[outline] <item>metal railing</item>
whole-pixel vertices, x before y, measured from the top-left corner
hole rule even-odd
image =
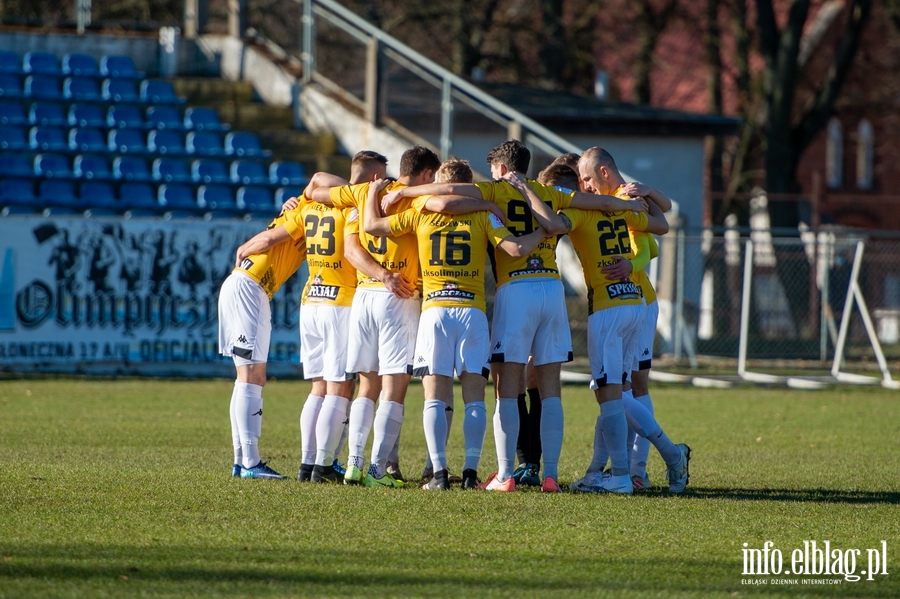
[[[445,159],[454,153],[454,115],[463,106],[503,128],[507,137],[521,140],[529,146],[552,156],[567,152],[582,153],[582,149],[551,131],[530,118],[432,61],[332,0],[294,0],[303,6],[302,26],[303,30],[301,57],[304,67],[304,83],[317,82],[363,111],[368,121],[374,124],[387,124],[400,130],[415,141],[431,146]],[[415,77],[431,86],[440,93],[439,110],[440,135],[436,144],[389,117],[385,108],[385,60],[391,60]],[[321,22],[326,22],[365,47],[365,63],[364,96],[361,100],[317,68],[317,24]]]

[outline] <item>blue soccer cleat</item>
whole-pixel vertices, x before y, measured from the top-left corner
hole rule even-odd
[[[250,468],[242,468],[241,473],[241,478],[265,479],[280,480],[286,479],[287,477],[280,474],[268,467],[265,462],[259,462],[258,464]]]

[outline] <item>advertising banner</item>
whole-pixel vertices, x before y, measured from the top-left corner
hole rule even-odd
[[[0,365],[6,372],[81,372],[95,374],[146,374],[200,376],[227,376],[233,373],[232,361],[217,354],[217,302],[220,285],[233,268],[236,248],[268,225],[263,221],[54,217],[15,217],[0,218]],[[305,267],[278,291],[272,303],[273,327],[269,361],[272,374],[299,374],[299,300]]]

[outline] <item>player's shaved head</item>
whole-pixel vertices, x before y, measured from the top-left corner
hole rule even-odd
[[[604,149],[597,146],[594,146],[586,150],[578,161],[579,165],[583,165],[594,171],[602,166],[613,172],[618,174],[618,169],[614,160],[610,153]]]
[[[386,172],[387,158],[379,153],[369,150],[364,150],[357,153],[353,158],[351,162],[350,183],[353,184],[371,181],[377,178],[385,178]]]
[[[473,180],[473,173],[468,161],[454,158],[452,158],[442,163],[436,174],[436,181],[439,183],[471,183]]]

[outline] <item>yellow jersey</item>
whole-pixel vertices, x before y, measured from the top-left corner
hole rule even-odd
[[[357,211],[353,208],[340,209],[324,204],[303,199],[299,206],[305,228],[309,276],[301,296],[301,304],[351,306],[357,283],[357,271],[344,257],[344,239],[346,235],[358,233],[358,227],[354,226],[358,221]]]
[[[488,242],[495,246],[511,234],[496,216],[487,211],[483,211],[460,215],[451,215],[429,212],[420,213],[414,208],[389,217],[390,229],[393,235],[415,233],[418,244],[418,258],[421,265],[423,284],[423,310],[433,307],[473,307],[485,312],[486,306],[484,292],[484,270],[487,262]]]
[[[641,289],[647,305],[657,301],[657,297],[645,269],[650,260],[657,257],[659,253],[659,247],[653,235],[644,231],[638,231],[629,229],[630,233],[632,254],[631,256],[634,269],[632,273],[632,278]],[[621,192],[621,188],[616,190],[614,195],[619,198],[627,200],[635,199]]]
[[[640,305],[642,301],[642,290],[632,279],[612,280],[601,272],[601,268],[615,263],[613,256],[630,257],[631,251],[629,229],[644,231],[648,224],[648,216],[644,213],[624,212],[608,213],[569,208],[560,213],[570,226],[569,236],[582,264],[586,284],[588,288],[588,304],[589,314],[605,309],[625,305]]]
[[[356,208],[360,217],[359,236],[361,246],[386,270],[401,273],[416,289],[421,289],[421,285],[416,240],[415,236],[383,237],[375,236],[365,233],[364,224],[365,205],[370,183],[357,184],[331,188],[330,195],[333,205],[338,208]],[[427,200],[427,196],[421,198],[403,198],[390,207],[389,213],[396,214],[412,208],[419,210]],[[381,282],[370,278],[358,272],[358,288],[385,288]],[[407,186],[397,182],[391,182],[379,195],[379,199],[389,191]]]
[[[548,237],[543,240],[534,251],[527,256],[515,258],[503,252],[494,252],[495,262],[495,273],[498,287],[513,280],[520,280],[524,278],[545,277],[560,278],[556,257],[557,237]],[[513,186],[505,181],[476,183],[484,199],[497,205],[506,214],[508,230],[516,236],[520,236],[533,232],[539,226],[527,202]],[[527,183],[544,202],[555,212],[568,208],[574,196],[574,192],[528,180]]]
[[[287,281],[296,271],[306,258],[306,246],[300,206],[290,211],[283,211],[268,225],[267,231],[283,225],[292,239],[279,244],[262,253],[247,256],[234,271],[243,272],[259,283],[271,299],[283,283]]]

